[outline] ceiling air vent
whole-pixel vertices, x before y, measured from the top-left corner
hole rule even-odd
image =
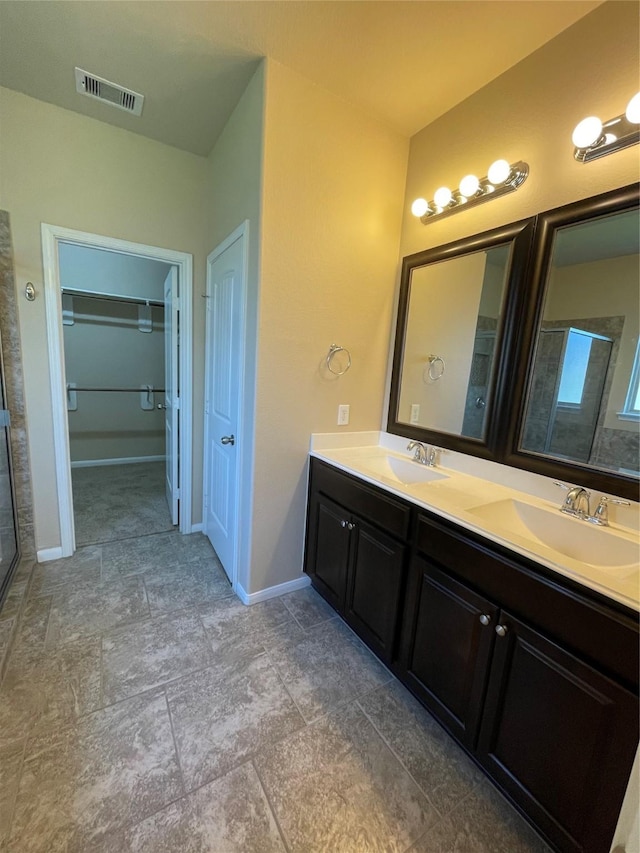
[[[76,89],[78,93],[94,98],[140,117],[143,108],[144,96],[132,91],[76,67],[75,69]]]

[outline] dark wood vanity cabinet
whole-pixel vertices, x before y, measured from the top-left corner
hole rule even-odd
[[[637,697],[638,631],[637,620],[532,571],[525,562],[511,560],[442,521],[418,512],[414,555],[411,562],[404,609],[400,665],[406,684],[488,772],[490,776],[559,850],[592,853],[608,853],[638,741],[638,702]]]
[[[394,654],[399,612],[404,585],[407,553],[406,539],[408,534],[411,508],[406,504],[312,459],[305,565],[315,587],[385,662],[391,662]]]
[[[608,853],[638,744],[638,674],[640,666],[638,615],[558,575],[318,460],[311,460],[305,569],[317,589],[466,750],[559,852]]]

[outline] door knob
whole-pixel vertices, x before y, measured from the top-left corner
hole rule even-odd
[[[221,437],[221,444],[226,445],[232,445],[232,447],[235,443],[235,438],[233,434],[229,436],[225,436]]]

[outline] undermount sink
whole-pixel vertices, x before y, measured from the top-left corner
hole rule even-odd
[[[638,542],[608,528],[598,527],[586,521],[571,517],[556,510],[548,509],[513,499],[506,499],[471,508],[468,512],[495,527],[530,540],[534,539],[561,554],[598,568],[637,567],[640,561],[640,546]]]
[[[391,455],[363,460],[362,467],[370,471],[371,473],[402,485],[410,485],[447,479],[447,475],[443,474],[432,468],[411,460],[399,458]]]

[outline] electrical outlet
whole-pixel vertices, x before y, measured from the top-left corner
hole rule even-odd
[[[419,421],[420,404],[415,403],[411,405],[410,423],[417,424]]]
[[[349,425],[349,416],[350,408],[349,404],[341,404],[338,406],[338,410],[337,425]]]

